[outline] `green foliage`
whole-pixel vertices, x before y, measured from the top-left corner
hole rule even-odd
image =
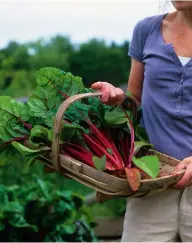
[[[128,121],[128,119],[125,113],[122,109],[122,108],[118,106],[118,107],[113,108],[109,109],[105,112],[105,116],[104,118],[107,124],[113,127],[123,124],[127,123]],[[131,111],[127,110],[126,109],[126,112],[132,121],[133,118],[133,115]]]
[[[26,45],[28,48],[29,53],[31,53],[29,60],[30,66],[30,68],[36,70],[41,68],[45,66],[54,66],[58,68],[66,70],[70,70],[70,67],[69,58],[71,54],[74,50],[74,48],[72,44],[68,38],[60,35],[58,35],[51,38],[49,39],[51,40],[46,41],[43,39],[38,40],[34,42],[27,43]]]
[[[130,59],[127,55],[129,44],[128,42],[118,45],[114,43],[108,45],[103,41],[94,39],[76,46],[65,36],[57,35],[48,40],[40,39],[36,41],[20,44],[14,41],[10,41],[6,47],[0,50],[0,87],[3,91],[3,95],[8,95],[15,97],[29,96],[35,85],[34,72],[45,66],[54,67],[64,70],[69,70],[74,74],[83,77],[84,84],[88,87],[95,81],[99,80],[108,81],[117,86],[127,83],[127,79],[130,69]]]
[[[9,141],[15,138],[19,138],[26,137],[29,133],[25,126],[25,122],[24,121],[28,119],[27,114],[26,105],[11,98],[7,96],[0,96],[0,114],[1,118],[0,123],[0,143],[4,143]]]
[[[33,70],[26,70],[22,69],[14,70],[12,68],[7,70],[5,69],[0,70],[0,83],[1,95],[8,95],[14,97],[22,97],[26,96],[27,97],[31,94],[32,90],[33,89],[34,89],[36,84],[35,79],[35,71]]]
[[[59,190],[49,183],[42,180],[34,176],[34,182],[25,184],[21,189],[19,185],[6,186],[2,185],[0,187],[0,237],[1,241],[18,242],[26,241],[43,242],[90,242],[97,241],[92,230],[95,225],[86,207],[84,206],[82,197],[78,195],[65,190]]]
[[[34,183],[34,175],[39,178],[50,183],[55,189],[74,192],[77,192],[84,197],[88,194],[94,191],[90,188],[85,186],[74,180],[65,178],[57,173],[45,174],[43,168],[43,164],[38,161],[30,166],[28,174],[23,174],[22,171],[24,162],[21,156],[19,159],[13,156],[11,160],[12,164],[6,165],[0,169],[0,184],[8,186],[12,186],[13,184],[17,184],[21,189],[27,184],[29,185]],[[122,216],[124,216],[126,205],[126,199],[118,197],[103,203],[97,203],[89,207],[90,214],[93,218],[100,217],[105,217],[112,218]],[[1,163],[1,157],[0,160]]]
[[[123,45],[117,45],[113,43],[111,45],[107,45],[104,41],[100,41],[96,39],[93,39],[88,42],[81,44],[79,48],[70,56],[70,64],[71,62],[70,68],[71,72],[84,78],[85,82],[88,86],[96,80],[107,80],[114,84],[118,85],[127,82],[127,79],[130,68],[130,59],[127,58],[128,43],[125,42]]]
[[[74,103],[65,112],[63,122],[61,129],[60,146],[60,153],[81,161],[92,167],[103,170],[111,171],[121,170],[125,176],[128,173],[125,168],[129,168],[135,166],[133,164],[132,158],[134,156],[138,158],[134,158],[136,166],[138,164],[138,167],[142,169],[144,161],[140,163],[138,161],[142,156],[147,155],[149,148],[151,148],[151,145],[145,142],[138,142],[134,144],[135,141],[134,129],[137,127],[137,123],[133,122],[135,118],[134,116],[135,109],[128,107],[127,108],[122,106],[112,107],[103,104],[98,97],[93,99],[82,100]],[[28,172],[30,166],[35,160],[40,159],[48,153],[51,149],[52,132],[53,133],[53,122],[56,116],[56,113],[62,102],[68,98],[76,94],[84,93],[93,91],[84,87],[81,77],[74,76],[59,69],[50,67],[42,68],[37,72],[37,86],[26,104],[17,101],[7,96],[0,96],[0,114],[2,118],[0,123],[0,140],[3,147],[9,146],[10,150],[12,149],[9,145],[11,143],[15,152],[15,149],[22,154],[25,160],[24,172]],[[150,157],[151,162],[147,164],[148,170],[145,168],[144,171],[151,176],[151,174],[157,176],[157,171],[156,168],[159,162],[158,158],[156,156]],[[12,154],[10,152],[5,155],[3,162],[0,164],[5,165],[10,163]],[[154,162],[156,164],[156,167],[151,166],[153,165],[151,158],[155,159]],[[65,136],[66,128],[68,131]],[[7,162],[4,162],[7,156]],[[96,125],[93,123],[97,121]],[[4,153],[3,148],[1,152]],[[144,148],[144,154],[142,152]],[[138,151],[140,156],[138,156]]]

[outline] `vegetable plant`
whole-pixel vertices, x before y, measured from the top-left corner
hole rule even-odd
[[[133,101],[131,94],[127,92],[127,97],[122,105],[118,106],[109,106],[102,103],[98,97],[90,97],[74,103],[70,106],[64,115],[62,123],[61,133],[59,146],[61,154],[78,160],[92,167],[122,178],[127,178],[132,190],[136,191],[140,184],[141,178],[155,178],[159,176],[160,170],[160,164],[157,156],[151,152],[152,144],[149,143],[144,129],[140,127],[137,115],[139,111]],[[0,165],[11,163],[13,156],[19,157],[24,155],[25,159],[24,171],[27,172],[30,165],[41,156],[46,156],[46,154],[51,147],[53,132],[53,123],[58,109],[62,102],[75,94],[94,92],[91,88],[85,88],[81,77],[74,76],[70,73],[55,68],[47,67],[39,70],[36,76],[37,85],[27,103],[24,104],[6,96],[0,96],[0,113],[1,117],[0,124]]]
[[[88,208],[84,207],[83,199],[80,195],[64,190],[58,190],[53,187],[55,186],[34,176],[34,183],[27,183],[21,187],[17,184],[10,186],[0,185],[0,237],[1,241],[10,242],[87,242],[94,242],[97,240],[94,234],[95,223],[91,217]]]

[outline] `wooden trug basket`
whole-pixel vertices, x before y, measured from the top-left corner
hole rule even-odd
[[[153,179],[148,179],[142,180],[138,192],[133,192],[130,187],[127,180],[116,177],[108,174],[104,172],[91,167],[79,161],[72,159],[61,154],[59,154],[59,143],[60,133],[63,116],[68,107],[73,103],[78,100],[89,97],[97,96],[101,96],[101,93],[87,93],[75,95],[65,100],[60,106],[57,112],[56,117],[54,124],[54,131],[51,152],[45,157],[41,155],[41,159],[45,166],[57,171],[62,175],[73,179],[95,190],[100,193],[100,195],[116,196],[129,197],[134,197],[142,195],[147,194],[152,191],[164,190],[180,180],[183,175],[184,171],[182,171],[175,175],[164,176],[164,177]],[[173,169],[180,161],[173,158],[165,155],[156,151],[154,151],[159,158],[164,171],[172,171]]]

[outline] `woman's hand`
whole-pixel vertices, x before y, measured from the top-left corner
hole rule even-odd
[[[186,170],[183,176],[180,181],[176,183],[173,187],[176,189],[183,189],[191,185],[192,185],[192,157],[188,157],[186,158],[182,161],[180,162],[178,166],[177,165],[173,173],[177,173],[184,169],[186,169]]]
[[[114,87],[114,86],[109,83],[105,82],[95,82],[91,87],[92,89],[97,90],[103,94],[101,97],[101,101],[106,104],[111,105],[119,105],[124,101],[125,95],[123,91],[119,88]]]

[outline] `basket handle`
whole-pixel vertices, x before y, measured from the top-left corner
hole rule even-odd
[[[100,96],[103,94],[98,92],[99,93],[88,93],[78,94],[70,97],[63,102],[60,106],[56,114],[56,117],[54,121],[53,133],[52,148],[51,156],[52,162],[56,170],[59,171],[60,167],[59,158],[59,143],[61,127],[63,116],[65,112],[70,105],[76,101],[81,99],[84,98],[96,96]]]

